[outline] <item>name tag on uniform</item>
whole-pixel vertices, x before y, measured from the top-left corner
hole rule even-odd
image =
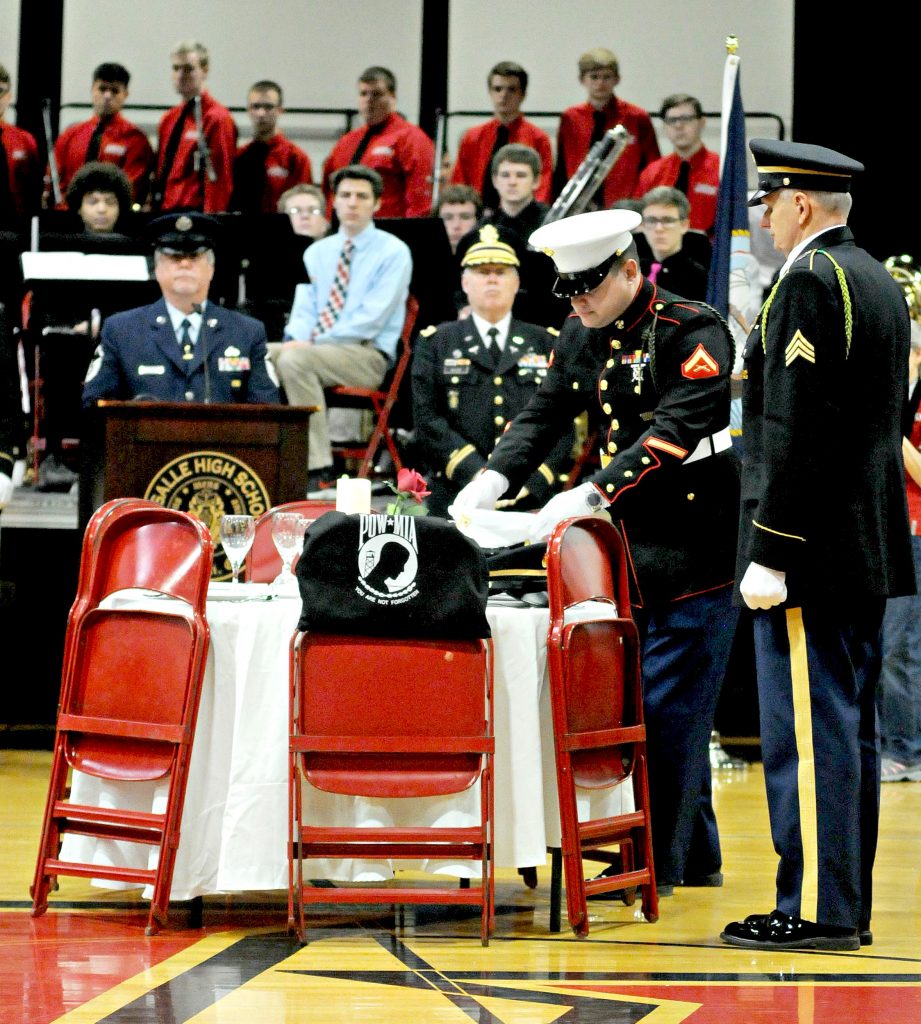
[[[139,365],[137,368],[138,375],[163,375],[165,372],[165,366],[161,364],[162,365]]]
[[[250,371],[251,364],[248,357],[240,356],[225,356],[218,358],[218,370],[221,372],[234,373]]]
[[[446,358],[443,362],[443,375],[449,375],[468,374],[470,370],[471,360],[468,358]]]

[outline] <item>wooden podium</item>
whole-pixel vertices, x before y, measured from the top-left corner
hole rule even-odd
[[[100,400],[95,413],[96,421],[84,435],[79,514],[81,530],[101,503],[117,497],[145,497],[162,504],[194,513],[215,530],[222,514],[260,514],[276,504],[305,498],[307,483],[308,423],[313,408],[263,404],[233,404],[172,403]]]

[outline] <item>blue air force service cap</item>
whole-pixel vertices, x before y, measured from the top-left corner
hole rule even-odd
[[[605,210],[568,217],[540,227],[529,236],[529,246],[552,257],[557,273],[557,280],[553,289],[554,294],[563,297],[570,297],[590,292],[603,281],[613,263],[633,241],[633,232],[641,223],[641,214],[630,210]]]
[[[197,212],[183,212],[164,215],[153,219],[147,226],[148,237],[156,250],[169,254],[196,254],[215,249],[221,230],[220,224],[213,218]]]
[[[788,188],[830,192],[850,192],[852,176],[864,171],[863,164],[843,154],[821,146],[767,139],[752,139],[749,144],[758,172],[757,190],[748,203],[749,207],[760,205],[764,196],[777,189]]]

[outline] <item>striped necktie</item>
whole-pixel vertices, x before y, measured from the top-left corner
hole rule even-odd
[[[354,240],[347,238],[344,243],[336,269],[327,304],[319,313],[317,325],[312,334],[312,339],[327,333],[331,330],[340,315],[346,299],[350,274],[350,267],[354,245]]]

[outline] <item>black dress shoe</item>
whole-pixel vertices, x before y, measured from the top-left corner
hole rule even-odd
[[[873,944],[873,938],[872,931],[868,928],[859,930],[859,938],[860,946],[868,946]]]
[[[860,940],[857,929],[819,924],[790,916],[776,910],[769,915],[759,914],[751,915],[742,921],[730,922],[719,936],[727,944],[751,948],[769,949],[797,949],[843,951],[859,950]]]

